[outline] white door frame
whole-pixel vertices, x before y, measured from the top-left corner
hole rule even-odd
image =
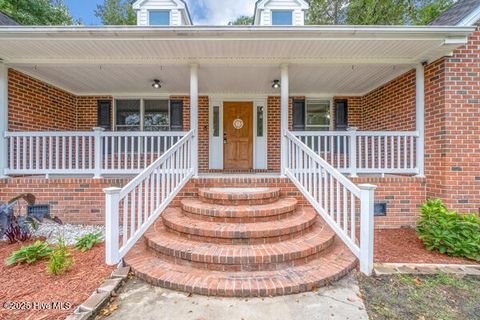
[[[223,161],[224,157],[223,139],[224,127],[223,119],[224,103],[226,102],[252,102],[253,122],[253,146],[252,150],[253,164],[253,169],[267,169],[267,114],[267,96],[250,95],[230,96],[209,96],[209,169],[224,170],[224,165]],[[264,120],[263,127],[263,137],[257,137],[257,114],[256,110],[259,106],[263,107],[263,116]],[[213,137],[213,114],[214,107],[219,107],[219,133],[218,137]],[[265,159],[261,162],[262,152]]]

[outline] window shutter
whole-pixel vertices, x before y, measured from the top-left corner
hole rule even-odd
[[[170,103],[170,125],[171,131],[183,131],[183,101],[181,100],[172,100]]]
[[[340,131],[344,131],[347,130],[348,126],[348,104],[347,100],[336,100],[335,103],[336,107],[335,112],[335,117],[336,129]]]
[[[293,122],[293,131],[304,131],[305,129],[305,100],[294,100],[293,103],[293,114],[292,118]]]
[[[97,111],[98,109],[97,116],[97,126],[103,128],[108,131],[109,130],[111,130],[111,101],[109,100],[98,100],[97,105]]]

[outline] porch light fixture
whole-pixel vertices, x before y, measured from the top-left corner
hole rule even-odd
[[[162,87],[161,82],[160,80],[157,79],[153,80],[153,82],[152,87],[156,89],[160,89]]]
[[[277,89],[281,87],[280,80],[273,80],[272,87],[272,88]]]

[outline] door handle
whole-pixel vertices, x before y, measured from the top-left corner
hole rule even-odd
[[[224,134],[223,141],[224,144],[227,144],[228,143],[227,136],[228,135]]]

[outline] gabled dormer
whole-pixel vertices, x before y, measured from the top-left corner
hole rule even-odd
[[[137,25],[142,26],[173,26],[192,25],[192,21],[186,3],[182,0],[138,0],[133,3],[133,8],[137,14]]]
[[[282,26],[290,25],[291,26],[301,26],[305,24],[305,16],[306,12],[309,8],[309,2],[302,0],[258,0],[255,7],[254,25],[267,26],[275,25]]]

